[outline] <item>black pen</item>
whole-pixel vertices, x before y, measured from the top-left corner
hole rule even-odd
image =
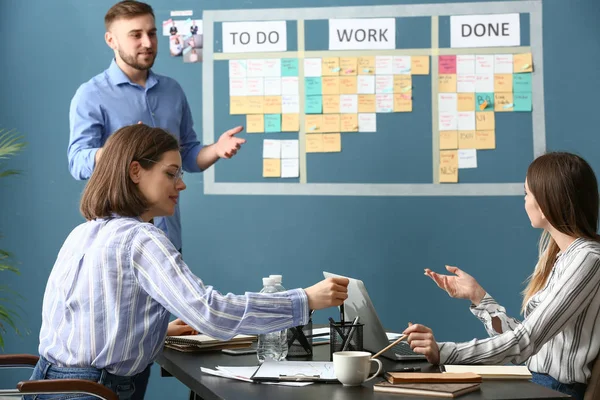
[[[340,324],[343,328],[345,320],[343,319],[345,318],[344,313],[344,305],[343,302],[340,306]]]

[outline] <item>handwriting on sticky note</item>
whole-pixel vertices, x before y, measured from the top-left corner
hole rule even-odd
[[[439,131],[440,139],[440,150],[453,149],[458,149],[458,131]]]
[[[374,75],[375,73],[375,57],[373,56],[367,56],[363,57],[358,57],[358,74],[361,75]]]
[[[441,150],[440,153],[440,162],[439,177],[440,183],[458,183],[458,150]]]
[[[495,140],[495,130],[482,130],[476,132],[476,149],[496,149]],[[489,112],[485,114],[490,114]]]
[[[393,107],[393,112],[412,112],[413,103],[412,98],[409,94],[397,93],[394,94]]]
[[[264,103],[263,110],[265,114],[280,114],[282,111],[282,97],[280,96],[265,96],[264,99]]]
[[[254,115],[255,114],[250,114],[246,116],[246,132],[251,133],[260,133],[264,132],[264,115],[260,114]]]
[[[456,74],[456,55],[445,55],[443,56],[439,56],[439,73],[443,75],[452,74]]]
[[[344,76],[339,78],[339,93],[342,94],[356,94],[357,92],[357,76]]]
[[[282,114],[282,132],[298,132],[299,130],[299,114],[295,113],[293,114]]]
[[[330,132],[340,132],[341,122],[340,114],[324,114],[322,121],[322,127],[321,131],[325,133]]]
[[[322,112],[322,97],[323,96],[320,95],[316,96],[306,96],[305,101],[305,110],[306,114],[321,114]]]
[[[339,58],[337,57],[330,57],[326,58],[323,58],[322,63],[322,75],[325,76],[339,75],[340,68],[339,65]]]
[[[411,75],[429,75],[430,64],[430,60],[429,56],[411,56]]]
[[[341,137],[340,133],[327,133],[323,135],[323,152],[341,152]]]
[[[323,152],[323,134],[309,134],[311,135],[306,135],[306,152],[309,153],[318,153]]]
[[[474,131],[458,131],[458,148],[461,149],[472,149],[476,147],[476,131],[472,130]]]
[[[376,103],[374,94],[358,94],[358,113],[376,113]]]
[[[340,75],[357,75],[357,65],[358,59],[355,57],[341,57],[339,62],[340,66]]]
[[[440,74],[439,77],[439,86],[438,91],[441,93],[453,93],[457,91],[457,81],[456,74]]]
[[[281,130],[281,114],[266,114],[264,115],[265,119],[265,132],[280,132]]]
[[[274,159],[263,159],[263,177],[281,177],[281,160],[278,158]]]
[[[494,104],[495,102],[494,110],[497,112],[502,112],[513,111],[513,92],[507,93],[500,93],[496,92],[494,95]]]
[[[323,95],[322,99],[323,103],[323,113],[326,114],[336,114],[340,112],[340,96],[338,95]]]
[[[523,54],[515,54],[513,57],[513,73],[521,73],[532,72],[533,70],[532,53],[525,53]]]
[[[476,112],[475,116],[476,122],[476,130],[495,130],[495,113],[481,112]]]
[[[305,124],[306,132],[309,133],[317,133],[321,132],[322,127],[323,123],[323,115],[321,114],[314,115],[308,114],[310,115],[305,115]]]
[[[457,111],[475,111],[475,94],[473,93],[457,93]]]
[[[233,96],[231,97],[230,98],[230,114],[232,115],[236,115],[247,114],[248,104],[248,98],[245,96]]]
[[[357,132],[358,130],[358,119],[357,114],[342,114],[340,118],[341,128],[341,132]]]
[[[340,93],[339,86],[339,77],[337,76],[324,76],[322,79],[322,93],[325,94],[338,94]]]

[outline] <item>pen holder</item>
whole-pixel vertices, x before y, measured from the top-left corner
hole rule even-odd
[[[363,330],[364,324],[358,323],[353,325],[350,321],[343,324],[335,322],[337,323],[330,323],[330,361],[333,361],[333,353],[341,351],[363,351]]]
[[[312,356],[313,352],[312,345],[312,320],[308,320],[310,321],[305,325],[290,328],[287,330],[288,352],[287,357],[301,357]]]

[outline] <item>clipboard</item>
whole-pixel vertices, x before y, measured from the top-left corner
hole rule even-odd
[[[283,381],[300,382],[339,382],[335,377],[332,362],[312,361],[264,361],[250,378],[258,382],[279,382]]]

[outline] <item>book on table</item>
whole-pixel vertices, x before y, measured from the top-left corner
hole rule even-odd
[[[216,339],[204,334],[200,334],[196,335],[168,336],[165,339],[165,346],[176,350],[183,351],[217,350],[228,348],[239,348],[250,347],[256,339],[256,335],[238,335],[226,341]]]
[[[528,380],[532,379],[532,375],[526,365],[444,365],[445,373],[466,373],[468,372],[480,375],[484,380],[499,379],[519,379]]]
[[[453,398],[457,397],[480,389],[480,383],[438,383],[420,382],[392,384],[386,381],[382,381],[373,385],[374,391],[390,393],[416,395],[434,397],[440,397]]]
[[[479,383],[482,381],[482,377],[478,374],[466,372],[467,373],[431,373],[397,372],[387,372],[383,375],[387,381],[392,384],[411,383]]]

